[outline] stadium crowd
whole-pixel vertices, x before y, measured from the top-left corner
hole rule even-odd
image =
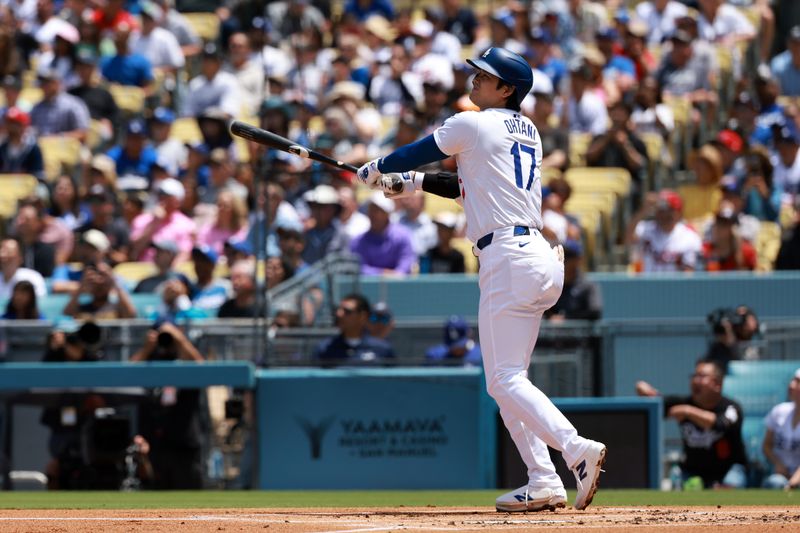
[[[355,166],[430,133],[455,112],[473,108],[467,95],[471,72],[463,60],[498,45],[526,56],[534,71],[534,86],[521,108],[538,126],[544,146],[542,174],[545,233],[551,241],[569,244],[582,268],[629,269],[642,272],[797,269],[798,265],[798,210],[800,199],[800,9],[792,2],[700,0],[508,2],[502,5],[443,0],[412,9],[386,0],[335,3],[300,1],[211,3],[203,0],[27,0],[0,4],[0,66],[5,104],[0,132],[0,203],[4,240],[0,298],[8,302],[6,318],[40,316],[25,303],[52,292],[72,295],[62,314],[96,318],[137,316],[129,292],[155,292],[163,296],[156,319],[194,312],[199,316],[253,316],[256,288],[250,281],[259,257],[267,287],[275,286],[335,251],[357,254],[365,275],[397,275],[475,271],[458,206],[422,196],[396,202],[357,187],[352,174],[232,137],[225,126],[231,118],[251,122]],[[313,324],[315,301],[288,320],[295,324]],[[444,160],[442,168],[454,171],[454,161]]]

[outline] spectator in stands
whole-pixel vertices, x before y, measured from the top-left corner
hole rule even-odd
[[[588,166],[597,167],[619,167],[627,169],[630,173],[635,183],[640,186],[643,178],[643,173],[648,169],[648,158],[646,146],[642,140],[633,132],[631,118],[632,106],[623,100],[619,100],[609,108],[609,116],[612,124],[607,131],[595,137],[586,152],[586,161]],[[638,191],[634,191],[634,195],[638,195]]]
[[[582,271],[583,250],[579,241],[569,240],[563,244],[564,256],[564,285],[561,295],[555,305],[545,312],[545,318],[552,322],[560,322],[564,320],[596,320],[600,318],[602,313],[602,300],[599,288],[595,283],[587,279]]]
[[[249,230],[247,215],[247,208],[242,198],[234,193],[231,189],[223,188],[216,196],[216,213],[213,221],[203,226],[198,230],[197,243],[211,247],[218,255],[223,252],[224,243],[229,240],[239,241],[245,239]]]
[[[178,249],[177,244],[173,241],[164,240],[152,242],[152,247],[156,250],[153,262],[157,269],[157,273],[141,280],[136,286],[133,293],[148,293],[159,292],[161,285],[168,280],[178,276],[178,274],[173,268],[174,261],[178,254]]]
[[[550,92],[534,92],[535,102],[531,119],[537,127],[542,144],[542,169],[553,168],[564,171],[569,167],[569,131],[562,125],[553,126],[550,119],[554,112],[554,93]]]
[[[659,134],[666,142],[674,130],[674,114],[671,108],[662,102],[660,86],[654,77],[648,76],[640,81],[634,97],[634,108],[631,119],[635,133],[640,136],[647,133]],[[664,155],[668,155],[668,150],[664,149]]]
[[[139,33],[132,36],[129,45],[133,54],[138,55],[147,59],[155,73],[162,73],[164,79],[174,80],[177,72],[185,66],[185,59],[179,43],[176,37],[166,29],[160,26],[160,22],[163,18],[163,10],[156,3],[146,0],[140,3],[141,9],[141,29]]]
[[[46,317],[38,310],[36,289],[31,281],[23,280],[15,283],[14,285],[4,313],[0,317],[3,320],[44,320]],[[0,278],[0,283],[4,282]]]
[[[723,175],[723,161],[720,151],[710,144],[706,144],[696,151],[689,154],[687,166],[694,175],[696,182],[683,185],[677,190],[683,202],[683,215],[690,222],[709,216],[715,211],[721,198],[719,183]]]
[[[637,18],[647,24],[648,31],[647,44],[658,46],[675,31],[676,27],[675,23],[675,19],[686,14],[688,8],[682,3],[675,0],[650,0],[641,2],[636,6],[635,13]]]
[[[100,135],[102,141],[107,142],[114,138],[115,128],[120,124],[119,109],[114,99],[109,91],[99,83],[100,79],[97,73],[97,66],[99,59],[97,52],[92,46],[83,44],[76,47],[75,64],[75,69],[77,76],[77,84],[68,90],[69,94],[82,100],[87,108],[91,119],[97,121],[101,124]]]
[[[212,314],[221,307],[232,294],[231,283],[227,280],[218,277],[214,275],[215,270],[219,257],[214,249],[206,245],[198,245],[193,248],[191,255],[197,280],[192,297],[192,302],[194,307]],[[227,263],[232,266],[236,263]]]
[[[87,265],[84,269],[77,289],[72,292],[71,297],[62,312],[64,315],[82,319],[118,319],[135,318],[137,314],[135,307],[126,290],[113,274],[110,266],[106,263],[99,263],[94,265]],[[90,298],[89,302],[82,303],[82,297],[86,293]]]
[[[756,30],[741,11],[736,7],[726,3],[722,0],[698,0],[699,13],[698,26],[700,38],[717,45],[733,48],[740,43],[748,43],[753,40],[756,35]],[[771,42],[767,42],[766,49],[771,48]],[[771,41],[771,34],[767,39]]]
[[[174,2],[170,0],[153,0],[160,7],[164,14],[164,18],[158,22],[164,26],[171,34],[175,35],[181,47],[182,52],[185,58],[193,57],[200,52],[202,44],[202,40],[189,22],[187,18],[175,8]]]
[[[272,289],[293,276],[295,272],[293,268],[285,258],[277,256],[269,257],[265,260],[265,275],[266,289],[271,290]]]
[[[800,195],[800,133],[792,126],[787,126],[776,128],[775,141],[778,156],[772,179],[774,186],[781,194],[781,202],[791,206]],[[776,210],[780,209],[779,206],[773,205]]]
[[[350,245],[350,251],[359,256],[361,263],[361,273],[366,274],[410,274],[418,258],[414,252],[410,233],[404,226],[390,222],[390,216],[394,210],[394,202],[386,197],[380,192],[375,191],[370,197],[368,204],[368,216],[370,220],[370,230],[353,240]]]
[[[54,243],[46,241],[44,237],[47,223],[42,210],[31,204],[26,204],[19,207],[15,221],[16,236],[19,240],[23,261],[25,267],[36,271],[44,277],[50,277],[57,263],[62,265],[66,258],[58,263],[57,251]]]
[[[359,22],[363,22],[373,15],[379,15],[389,20],[393,20],[395,16],[395,10],[391,1],[387,0],[348,0],[344,6],[344,17],[352,17]]]
[[[646,23],[636,19],[627,21],[622,31],[624,35],[624,55],[633,61],[635,67],[636,79],[640,81],[653,74],[658,66],[656,59],[648,48],[646,42],[649,33]]]
[[[775,270],[800,270],[800,199],[796,199],[794,207],[794,218],[793,223],[788,229],[788,236],[783,240],[775,262]]]
[[[102,32],[109,30],[115,30],[121,26],[125,27],[129,30],[137,28],[137,22],[133,15],[125,9],[124,0],[108,0],[92,13],[91,19],[96,27]]]
[[[797,422],[800,415],[798,408],[800,404],[800,368],[795,373],[788,386],[788,401],[775,405],[765,418],[766,429],[762,447],[764,455],[772,466],[772,473],[764,480],[763,487],[774,489],[795,489],[800,487],[800,434],[797,428]]]
[[[428,348],[425,355],[428,364],[447,365],[482,366],[482,357],[480,347],[473,339],[472,329],[462,316],[452,315],[444,324],[444,343]]]
[[[281,252],[280,257],[289,265],[293,272],[299,273],[307,269],[309,265],[303,260],[302,255],[305,245],[305,238],[303,232],[298,228],[290,226],[280,226],[276,229],[279,240],[278,244]]]
[[[378,302],[372,307],[367,328],[369,335],[378,339],[388,340],[388,338],[394,329],[395,323],[392,311],[385,302]]]
[[[753,147],[743,161],[744,165],[740,193],[744,201],[742,212],[760,220],[777,222],[779,218],[781,206],[783,189],[782,185],[776,186],[774,181],[776,174],[767,152],[760,147]],[[792,170],[796,162],[800,162],[800,158],[791,160],[790,167],[785,167],[780,159],[780,153],[790,157],[792,152],[797,150],[797,145],[793,139],[781,140],[779,135],[778,147],[780,171],[777,175],[786,176],[792,173],[800,179],[800,172]]]
[[[217,315],[220,318],[254,318],[259,316],[263,316],[263,309],[258,309],[256,303],[256,293],[257,287],[255,278],[256,268],[255,261],[251,260],[246,260],[238,262],[231,267],[230,272],[231,282],[233,290],[233,296],[222,304]]]
[[[87,167],[88,175],[84,177],[86,189],[89,191],[96,185],[101,186],[104,190],[117,191],[117,181],[116,164],[113,159],[104,154],[98,154],[93,156]]]
[[[221,71],[222,61],[222,53],[214,43],[208,43],[203,47],[200,75],[190,81],[188,89],[183,105],[181,115],[187,117],[198,117],[207,109],[211,107],[220,108],[231,117],[239,116],[241,107],[237,78],[232,73]]]
[[[126,133],[123,144],[116,145],[108,151],[107,155],[115,161],[117,175],[122,176],[128,174],[144,177],[150,177],[152,165],[157,161],[157,153],[148,138],[147,123],[142,119],[137,118],[129,121],[125,129]]]
[[[42,153],[35,136],[29,129],[30,123],[30,116],[18,108],[13,106],[6,109],[4,116],[4,123],[7,136],[0,146],[0,173],[18,173],[34,175],[39,180],[44,180],[44,165]]]
[[[34,287],[36,296],[42,298],[46,296],[47,292],[45,281],[40,273],[35,270],[23,267],[23,260],[21,247],[19,242],[12,238],[5,238],[0,243],[0,300],[8,300],[12,295],[13,288],[20,282],[25,281],[30,283]]]
[[[412,244],[415,254],[420,256],[428,252],[437,243],[437,230],[429,215],[425,210],[425,195],[421,195],[423,194],[401,199],[395,202],[395,206],[400,212],[394,215],[393,221],[405,227],[411,234]]]
[[[700,55],[695,53],[693,46],[694,38],[687,32],[683,30],[678,30],[669,38],[672,45],[670,52],[664,57],[655,76],[663,92],[665,98],[674,96],[688,98],[693,105],[706,105],[711,109],[717,104],[716,81],[716,74],[711,66]]]
[[[353,187],[342,187],[338,190],[339,202],[341,209],[339,216],[340,227],[350,241],[357,236],[362,234],[369,229],[369,218],[364,214],[360,212]]]
[[[787,96],[800,96],[800,24],[791,28],[786,41],[787,50],[772,58],[770,65],[772,72],[779,82],[781,94]]]
[[[89,212],[89,220],[84,223],[76,229],[76,233],[83,234],[93,229],[102,232],[108,239],[110,245],[106,255],[107,261],[113,265],[127,261],[130,241],[130,231],[127,223],[123,217],[115,216],[116,204],[115,198],[108,188],[98,183],[89,188],[86,198]]]
[[[406,47],[401,44],[394,44],[391,48],[391,55],[389,61],[389,68],[376,74],[372,80],[369,91],[370,98],[380,112],[385,115],[398,115],[405,109],[413,109],[422,98],[421,80],[418,75],[410,70],[410,56]]]
[[[712,361],[702,359],[697,362],[690,382],[691,396],[668,396],[664,398],[665,416],[676,420],[680,427],[685,458],[680,466],[684,483],[692,477],[699,477],[706,488],[718,487],[741,488],[746,487],[746,466],[747,460],[742,435],[743,410],[736,402],[722,395],[724,374],[722,368]],[[660,395],[659,391],[644,380],[636,383],[636,394],[652,397]]]
[[[549,78],[554,88],[559,88],[564,77],[568,72],[567,64],[562,58],[553,53],[553,43],[552,34],[548,31],[540,27],[534,27],[530,33],[530,43],[532,52],[531,63],[533,68],[542,72]],[[538,128],[540,123],[536,123]]]
[[[775,129],[782,126],[786,125],[786,119],[783,107],[778,101],[780,90],[777,79],[772,74],[766,65],[760,65],[756,71],[754,86],[759,106],[758,113],[755,119],[755,127],[751,137],[751,144],[760,144],[772,149],[775,145]]]
[[[301,0],[284,0],[270,3],[267,7],[266,13],[272,29],[275,33],[275,37],[282,39],[286,39],[293,34],[301,32],[310,28],[322,28],[326,26],[326,19],[319,9],[308,2]]]
[[[601,53],[604,61],[602,67],[605,87],[611,86],[613,91],[624,94],[633,89],[636,82],[636,68],[634,62],[629,58],[621,54],[621,41],[620,36],[616,29],[609,27],[601,27],[596,34],[596,40],[597,48]]]
[[[751,243],[741,237],[738,230],[738,215],[733,206],[728,202],[722,201],[710,230],[710,239],[703,243],[703,259],[706,271],[754,270],[756,266],[756,252]]]
[[[609,117],[606,107],[603,102],[591,89],[593,74],[591,68],[586,64],[582,62],[572,65],[570,69],[571,93],[566,106],[568,124],[571,132],[588,133],[596,136],[606,134]]]
[[[175,120],[175,115],[173,111],[165,107],[158,107],[153,112],[148,122],[148,130],[150,139],[156,152],[156,161],[166,169],[169,174],[173,175],[177,175],[181,168],[185,165],[187,157],[187,148],[184,143],[180,140],[172,136],[172,125]]]
[[[243,32],[236,32],[231,34],[227,41],[228,55],[228,60],[223,68],[226,72],[230,72],[236,77],[240,93],[243,97],[246,116],[256,116],[258,112],[261,98],[264,94],[264,71],[263,67],[254,55],[248,36]]]
[[[700,237],[687,225],[682,220],[682,201],[679,195],[673,191],[665,189],[658,193],[647,193],[641,208],[632,218],[628,225],[626,242],[633,252],[633,267],[635,271],[648,273],[655,272],[693,271],[697,266],[697,261],[702,251],[702,243]]]
[[[375,338],[368,334],[368,326],[371,309],[369,302],[363,295],[353,293],[342,298],[335,312],[336,323],[339,333],[332,337],[321,342],[315,349],[312,356],[313,360],[325,366],[340,364],[374,363],[395,357],[394,351],[390,344],[384,340]]]
[[[478,27],[478,21],[471,6],[465,6],[461,0],[442,0],[441,5],[442,11],[445,19],[444,24],[444,30],[454,35],[458,38],[462,45],[472,45],[476,37],[476,31]]]
[[[728,363],[733,360],[745,359],[750,360],[759,359],[761,355],[759,345],[751,341],[760,339],[761,333],[761,328],[758,318],[752,309],[744,305],[740,305],[734,308],[720,308],[709,313],[707,319],[712,331],[713,339],[710,343],[704,358],[717,364],[727,373]]]
[[[109,82],[124,85],[141,87],[147,92],[153,91],[154,78],[153,67],[146,57],[133,51],[130,46],[131,33],[135,26],[127,23],[116,24],[113,34],[113,39],[116,51],[115,55],[107,57],[101,61],[100,71],[103,77]],[[119,0],[110,0],[114,2]]]
[[[144,261],[152,259],[154,252],[148,248],[153,240],[172,240],[177,243],[180,251],[179,260],[187,258],[192,248],[196,230],[195,222],[180,212],[179,208],[185,196],[185,190],[181,182],[173,178],[168,178],[158,183],[158,204],[151,212],[139,215],[133,222],[131,228],[131,258],[135,260]]]
[[[63,223],[63,225],[73,231],[85,222],[89,215],[85,208],[81,206],[79,197],[77,187],[71,176],[67,174],[61,174],[52,185],[51,206],[49,210],[49,214]]]
[[[171,490],[194,490],[202,488],[203,483],[202,464],[202,389],[177,389],[173,386],[153,390],[148,402],[140,410],[138,421],[140,434],[150,445],[149,457],[152,464],[154,477],[151,488]],[[131,362],[184,360],[203,363],[204,357],[181,330],[170,322],[165,322],[150,329],[141,349],[131,356]]]
[[[89,126],[89,112],[83,101],[63,91],[58,73],[54,70],[40,67],[37,72],[38,79],[43,95],[42,100],[34,106],[31,112],[31,124],[37,135],[58,135],[75,137],[83,142],[86,138]]]
[[[225,263],[230,266],[239,261],[253,258],[254,254],[252,245],[250,241],[246,239],[239,241],[235,241],[229,240],[224,243],[224,254],[226,259]]]
[[[90,229],[81,235],[73,254],[75,261],[57,266],[54,270],[52,276],[52,293],[72,293],[78,289],[86,269],[101,264],[106,264],[106,255],[110,248],[110,242],[108,238],[102,231],[95,229]]]
[[[748,91],[743,91],[736,95],[731,105],[730,116],[730,124],[748,145],[761,144],[765,144],[765,142],[760,141],[755,137],[756,119],[758,112],[758,104]]]
[[[156,309],[149,318],[157,322],[169,322],[173,324],[179,324],[195,318],[205,318],[209,316],[205,311],[193,307],[192,301],[190,297],[192,290],[191,282],[183,275],[179,274],[167,279],[160,287],[161,300]]]
[[[444,211],[435,215],[433,221],[437,234],[437,243],[419,257],[419,274],[436,273],[465,273],[465,258],[461,252],[453,248],[452,243],[458,223],[458,217],[455,213]]]
[[[339,197],[335,189],[328,185],[318,185],[317,187],[307,192],[303,196],[311,211],[312,226],[305,233],[305,248],[303,252],[303,260],[308,264],[312,264],[329,254],[346,250],[349,240],[341,227],[337,218],[340,210]]]
[[[218,204],[218,197],[223,190],[227,190],[238,198],[239,200],[244,201],[247,197],[247,189],[233,177],[233,169],[230,163],[230,158],[226,150],[218,147],[211,151],[209,157],[209,181],[206,187],[204,187],[199,200],[201,204]]]

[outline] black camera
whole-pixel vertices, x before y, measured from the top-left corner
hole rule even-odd
[[[177,344],[173,335],[170,332],[160,331],[157,336],[155,348],[150,356],[150,360],[163,361],[170,361],[178,359]]]
[[[759,328],[756,324],[756,330],[752,331],[750,327],[746,327],[748,318],[751,316],[755,317],[754,311],[743,305],[735,308],[719,308],[711,312],[707,317],[707,321],[712,327],[714,335],[721,335],[726,333],[725,322],[729,323],[734,334],[737,340],[750,340]]]
[[[81,344],[87,347],[97,347],[102,338],[102,330],[95,322],[86,322],[75,332],[67,334],[65,338],[65,342],[72,345],[79,345]]]

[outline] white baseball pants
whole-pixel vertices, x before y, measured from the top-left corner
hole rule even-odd
[[[480,342],[488,392],[497,402],[504,422],[528,469],[529,487],[564,487],[548,454],[547,445],[561,452],[569,468],[576,463],[585,450],[587,441],[579,436],[575,428],[542,391],[535,387],[527,377],[530,358],[537,339],[544,311],[557,301],[563,288],[564,268],[556,253],[538,231],[532,230],[530,236],[513,236],[513,228],[505,228],[494,232],[492,243],[479,252],[480,262],[479,282],[480,286],[479,325]]]

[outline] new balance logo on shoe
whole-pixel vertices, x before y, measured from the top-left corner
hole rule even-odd
[[[579,480],[582,480],[581,481],[587,477],[586,470],[586,462],[584,458],[577,466],[576,464],[575,468],[579,475]]]
[[[522,494],[518,494],[513,497],[519,502],[523,502],[527,500],[530,501],[534,500],[529,495],[526,499],[526,495]]]

